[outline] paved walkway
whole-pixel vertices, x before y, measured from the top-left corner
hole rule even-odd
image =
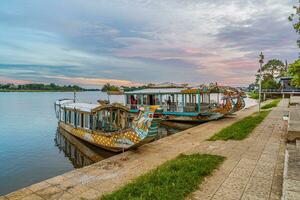
[[[227,158],[223,165],[210,177],[206,179],[200,190],[196,192],[190,197],[196,199],[238,199],[241,197],[250,199],[257,197],[276,199],[280,196],[283,164],[283,154],[282,152],[284,145],[281,138],[284,132],[284,124],[281,119],[287,103],[287,101],[283,101],[269,116],[254,132],[250,137],[242,141],[221,141],[211,142],[206,140],[224,127],[230,125],[240,119],[253,113],[257,108],[252,108],[238,112],[234,117],[207,123],[173,135],[143,146],[134,151],[129,151],[94,164],[90,166],[67,173],[14,192],[0,198],[0,200],[7,199],[20,199],[24,200],[29,199],[78,199],[83,198],[92,199],[119,188],[134,178],[158,166],[168,160],[172,159],[181,153],[207,153],[218,154],[226,156]]]
[[[223,155],[227,158],[219,170],[214,173],[211,177],[207,178],[198,191],[194,192],[190,199],[197,199],[229,200],[234,199],[281,199],[284,162],[284,153],[285,145],[284,136],[286,132],[286,122],[282,120],[283,114],[287,113],[288,100],[282,100],[277,108],[274,109],[269,115],[252,133],[249,137],[241,141],[218,141],[209,144],[208,148],[204,148],[200,146],[192,152],[205,152],[213,154]]]

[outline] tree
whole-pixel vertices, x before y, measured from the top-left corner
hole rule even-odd
[[[296,33],[300,34],[300,0],[298,1],[298,5],[293,7],[295,9],[295,13],[291,14],[288,19],[293,23],[293,26],[296,32]],[[300,48],[300,39],[299,40],[298,38],[297,43]]]
[[[290,64],[289,69],[289,74],[293,76],[292,82],[292,86],[293,85],[297,87],[300,87],[300,59],[299,59],[294,62],[295,63]]]
[[[283,62],[279,60],[275,59],[272,59],[268,61],[262,68],[262,72],[264,72],[264,74],[268,74],[272,76],[273,78],[277,78],[283,75],[285,71],[285,66]]]
[[[285,66],[283,62],[279,60],[275,59],[270,59],[262,68],[262,88],[265,89],[277,89],[281,86],[280,85],[276,79],[281,76],[285,73]],[[260,75],[258,69],[258,73],[256,75],[256,84],[258,84]]]
[[[106,83],[105,86],[104,84],[101,90],[102,92],[113,91],[120,91],[120,88],[118,86],[110,85],[110,83]]]

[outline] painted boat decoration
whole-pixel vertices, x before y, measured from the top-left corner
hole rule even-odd
[[[165,120],[187,122],[202,122],[219,119],[227,115],[238,111],[244,108],[245,106],[244,98],[246,97],[242,92],[234,88],[214,85],[207,86],[201,85],[203,86],[192,88],[149,88],[125,93],[126,106],[130,108],[130,113],[136,113],[139,107],[146,105],[159,105],[163,110],[162,115],[162,119]]]
[[[59,127],[77,137],[92,144],[105,149],[116,152],[122,151],[138,147],[155,139],[158,132],[158,125],[160,120],[159,113],[160,111],[159,106],[151,106],[141,107],[136,117],[132,120],[130,120],[129,108],[117,103],[109,104],[100,104],[76,103],[72,100],[63,99],[55,102],[55,108],[56,116],[59,121]]]

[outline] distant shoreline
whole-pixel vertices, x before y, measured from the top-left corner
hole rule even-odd
[[[2,92],[4,93],[5,92],[9,93],[7,92],[86,92],[90,91],[101,92],[100,90],[80,90],[76,91],[72,90],[0,90],[0,94]]]

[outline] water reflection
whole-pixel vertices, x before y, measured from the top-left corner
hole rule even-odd
[[[84,141],[77,138],[65,131],[61,129],[57,129],[57,130],[54,141],[60,152],[63,152],[66,157],[70,160],[72,164],[75,168],[79,168],[90,165],[94,163],[112,156],[117,154],[112,152],[104,150],[105,149],[98,148]]]
[[[55,144],[59,150],[59,151],[64,153],[65,157],[67,157],[75,168],[79,168],[90,165],[96,162],[100,161],[117,154],[103,149],[90,144],[84,141],[79,139],[67,132],[59,128],[58,128],[56,132],[55,138],[54,140]],[[158,132],[157,140],[167,136],[171,135],[180,131],[179,129],[173,128],[169,126],[160,126]]]

